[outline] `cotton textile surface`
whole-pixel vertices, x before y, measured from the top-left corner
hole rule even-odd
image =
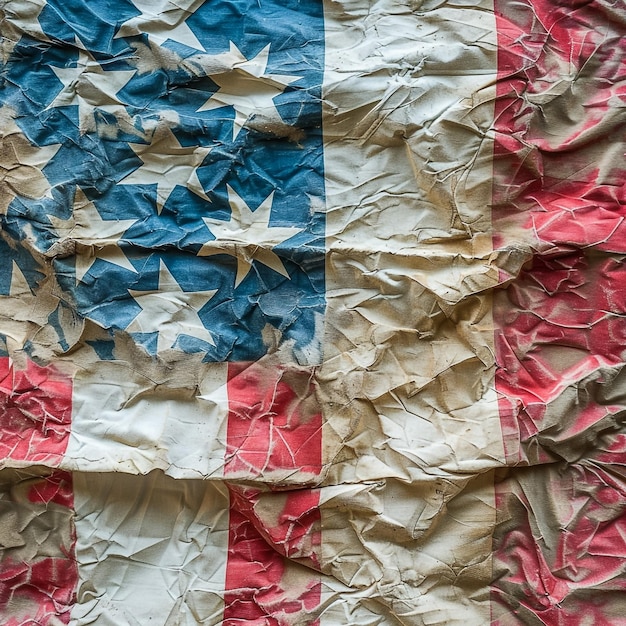
[[[0,175],[0,621],[4,626],[347,625],[577,626],[626,624],[625,253],[626,6],[623,1],[489,0],[256,0],[3,0],[1,6]]]

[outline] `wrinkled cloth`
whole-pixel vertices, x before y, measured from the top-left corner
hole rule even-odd
[[[625,617],[626,504],[623,372],[626,308],[623,289],[626,9],[620,1],[472,0],[453,2],[294,0],[260,3],[190,0],[6,0],[0,3],[2,87],[0,97],[0,615],[8,626],[162,625],[477,626],[620,624]]]

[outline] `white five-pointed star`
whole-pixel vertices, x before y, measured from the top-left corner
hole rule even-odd
[[[205,50],[191,29],[185,22],[205,0],[179,0],[175,2],[168,0],[131,0],[141,14],[131,18],[122,24],[114,38],[126,37],[147,34],[149,41],[153,42],[158,45],[162,45],[166,40],[171,40],[201,51]]]
[[[169,128],[162,126],[155,131],[150,145],[136,144],[129,144],[131,148],[143,162],[140,167],[121,180],[119,184],[128,185],[157,185],[156,207],[159,214],[174,189],[178,185],[185,187],[197,195],[210,202],[197,175],[197,168],[201,166],[212,148],[199,146],[183,147]]]
[[[124,220],[103,220],[93,202],[89,201],[81,189],[77,188],[74,199],[73,214],[70,219],[63,220],[53,216],[48,217],[57,231],[62,243],[67,240],[82,246],[76,250],[75,262],[76,282],[80,282],[96,260],[100,259],[132,271],[136,272],[134,267],[119,247],[118,242],[122,235],[138,220],[134,219]]]
[[[158,287],[154,290],[146,291],[128,290],[142,310],[125,329],[129,332],[144,333],[158,333],[157,344],[157,353],[173,348],[179,336],[183,335],[190,336],[215,345],[211,335],[202,322],[198,314],[199,310],[214,296],[217,290],[184,292],[167,268],[162,260],[160,266]]]
[[[269,226],[273,196],[273,191],[255,211],[251,211],[247,204],[231,187],[227,186],[229,202],[232,211],[230,220],[226,222],[210,218],[202,218],[215,239],[204,244],[197,256],[206,256],[218,254],[228,254],[237,257],[237,271],[235,286],[239,285],[245,278],[251,269],[253,260],[260,262],[289,279],[288,273],[279,257],[271,250],[275,247],[304,230],[300,228]]]
[[[45,167],[56,154],[60,148],[60,144],[39,147],[32,145],[14,121],[14,112],[10,107],[4,106],[0,108],[0,152],[2,156],[0,167],[0,214],[5,213],[13,198],[19,196],[32,199],[47,197],[52,197],[50,183],[42,171]]]
[[[9,296],[18,297],[26,295],[31,295],[32,293],[31,289],[23,273],[15,261],[12,261],[12,269],[10,286],[9,291]]]
[[[220,74],[209,75],[212,81],[217,84],[219,88],[198,111],[207,111],[233,105],[235,112],[235,118],[233,128],[233,139],[235,139],[243,127],[252,116],[259,114],[266,118],[281,119],[274,103],[274,98],[283,92],[285,88],[293,82],[299,80],[298,76],[271,74],[266,74],[270,47],[269,44],[249,61],[231,41],[230,46],[230,53],[235,59],[231,71]]]
[[[41,12],[47,3],[46,0],[22,0],[22,2],[13,2],[6,0],[0,1],[0,11],[4,13],[3,25],[3,35],[0,42],[0,48],[3,61],[6,62],[13,50],[16,43],[20,40],[21,36],[25,34],[38,40],[49,41],[48,37],[43,31],[38,19]]]
[[[28,327],[28,314],[34,306],[35,298],[25,277],[16,262],[12,261],[11,279],[8,298],[2,297],[2,314],[7,316],[7,323],[3,324],[3,332],[9,353],[23,348],[27,337]]]
[[[10,286],[8,295],[0,296],[0,318],[2,318],[2,332],[5,336],[5,341],[9,354],[22,350],[28,338],[33,336],[33,327],[40,329],[47,324],[48,317],[57,307],[59,302],[58,298],[52,295],[47,288],[40,289],[35,296],[32,291],[23,273],[15,261],[12,261]]]
[[[94,59],[90,54],[80,49],[76,66],[67,68],[51,66],[52,70],[63,85],[62,89],[46,109],[74,105],[78,106],[79,120],[79,128],[82,133],[95,129],[95,121],[92,114],[96,108],[113,113],[124,107],[122,101],[115,96],[129,81],[137,70],[104,70],[101,64]]]

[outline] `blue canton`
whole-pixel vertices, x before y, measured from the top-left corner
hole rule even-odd
[[[102,329],[99,339],[89,342],[102,359],[116,358],[116,337],[128,334],[152,356],[171,350],[203,354],[206,361],[252,361],[264,356],[272,342],[290,346],[297,361],[312,365],[320,360],[320,322],[325,309],[324,272],[324,181],[321,118],[321,86],[323,70],[323,4],[315,0],[284,0],[267,2],[197,1],[48,0],[38,14],[39,32],[22,33],[4,60],[0,105],[25,142],[45,155],[41,193],[30,193],[15,185],[8,206],[1,208],[0,293],[10,294],[12,266],[16,263],[35,296],[42,285],[45,263],[53,266],[58,293],[58,308],[49,312],[48,323],[57,329],[61,351],[72,347],[62,335],[67,310]],[[152,5],[176,16],[176,24],[162,22]],[[172,320],[153,321],[162,313],[159,292]]]

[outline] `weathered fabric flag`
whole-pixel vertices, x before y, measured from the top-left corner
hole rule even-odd
[[[263,626],[529,625],[572,626],[626,624],[626,376],[626,193],[626,7],[622,1],[492,0],[4,0],[1,4],[0,205],[0,620],[5,626],[250,625]]]

